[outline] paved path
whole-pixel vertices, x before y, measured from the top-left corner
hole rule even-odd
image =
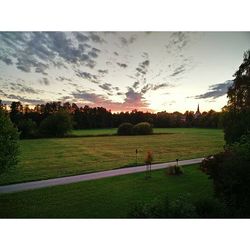
[[[64,177],[57,178],[45,180],[35,181],[15,184],[0,186],[0,193],[9,193],[22,191],[47,187],[67,184],[79,182],[83,181],[92,180],[110,177],[141,172],[143,172],[147,169],[145,165],[144,166],[132,167],[116,169],[93,173]],[[197,158],[195,159],[185,160],[179,161],[179,165],[183,166],[193,164],[200,163],[204,158]],[[169,163],[152,164],[152,170],[154,170],[166,168],[176,163],[177,162],[167,162]]]

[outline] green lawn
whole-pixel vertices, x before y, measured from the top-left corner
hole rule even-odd
[[[203,157],[221,151],[224,144],[223,134],[222,130],[212,129],[195,129],[191,128],[181,129],[155,129],[165,134],[159,134],[143,136],[115,136],[93,137],[81,137],[53,139],[46,139],[24,140],[20,141],[20,151],[21,149],[20,161],[17,167],[0,176],[0,185],[41,179],[72,175],[111,169],[127,166],[132,166],[135,162],[135,150],[139,149],[138,160],[138,164],[143,164],[147,150],[152,150],[154,154],[154,163],[171,161],[177,158],[182,159],[189,159],[199,157]]]
[[[6,218],[10,217],[15,218],[25,217],[23,218],[35,218],[39,217],[44,218],[123,218],[127,216],[128,212],[135,203],[141,201],[150,201],[155,198],[162,199],[167,196],[171,199],[175,198],[179,194],[189,193],[193,201],[203,198],[213,198],[212,182],[207,176],[199,170],[197,165],[184,167],[185,174],[181,176],[166,176],[166,170],[162,170],[152,171],[152,179],[145,179],[145,173],[141,173],[126,175],[98,180],[88,181],[79,183],[53,187],[17,193],[0,195],[0,218]]]

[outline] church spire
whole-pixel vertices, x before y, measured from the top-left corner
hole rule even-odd
[[[199,103],[198,105],[197,109],[197,113],[200,113],[199,107]]]

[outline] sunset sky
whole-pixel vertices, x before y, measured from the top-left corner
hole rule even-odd
[[[212,109],[219,111],[227,102],[226,94],[228,86],[232,84],[233,75],[243,60],[243,52],[250,48],[250,32],[123,32],[37,32],[33,33],[16,32],[10,33],[0,32],[0,99],[7,104],[18,100],[23,103],[33,105],[51,101],[74,102],[80,106],[102,106],[115,112],[120,111],[130,111],[134,109],[157,112],[165,110],[169,112],[177,111],[196,110],[198,103],[202,112]]]

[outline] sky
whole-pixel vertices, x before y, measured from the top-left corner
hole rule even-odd
[[[233,75],[243,60],[243,53],[250,48],[250,32],[0,32],[0,98],[3,103],[9,104],[13,101],[20,101],[31,106],[52,101],[57,101],[75,103],[80,106],[88,105],[92,107],[101,106],[113,112],[137,110],[153,112],[164,111],[170,112],[191,110],[196,111],[198,103],[202,112],[212,109],[218,111],[227,103],[226,93],[228,88],[232,83]]]

